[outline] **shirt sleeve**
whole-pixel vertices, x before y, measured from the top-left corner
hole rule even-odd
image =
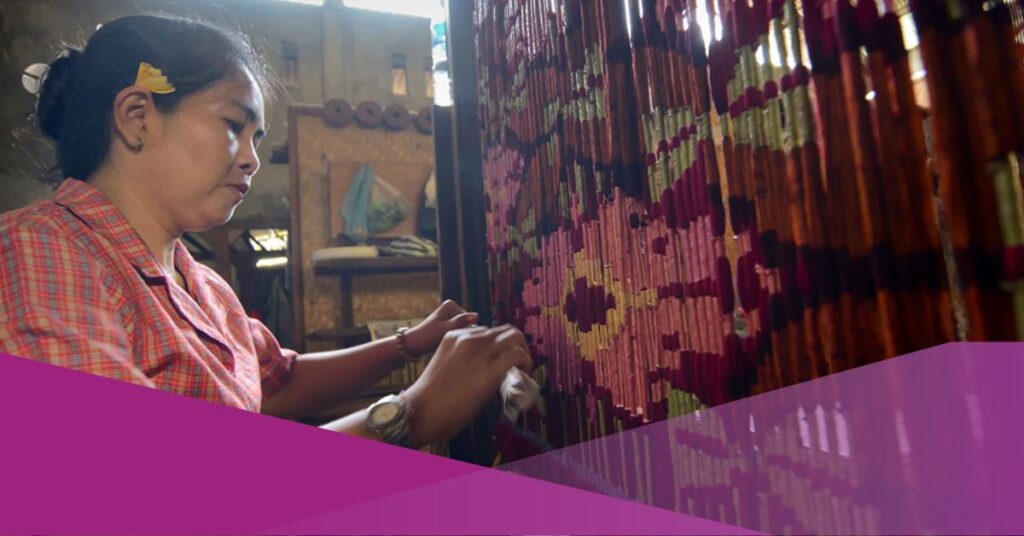
[[[103,270],[94,259],[75,244],[46,230],[17,228],[0,232],[0,351],[7,353],[149,387],[155,387],[154,383],[133,365],[131,345],[115,299],[105,284]]]
[[[298,355],[295,351],[282,348],[270,330],[259,320],[249,318],[253,342],[259,359],[262,389],[264,398],[270,398],[280,390],[289,380],[291,376],[291,372]]]

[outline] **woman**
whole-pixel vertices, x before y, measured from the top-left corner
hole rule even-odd
[[[68,49],[52,64],[42,83],[36,112],[42,132],[55,142],[58,164],[65,178],[53,198],[0,216],[0,351],[253,411],[289,418],[313,415],[369,387],[409,357],[438,349],[426,371],[408,390],[324,427],[411,447],[447,439],[459,431],[495,392],[511,366],[529,370],[532,365],[522,335],[513,328],[471,328],[477,317],[447,301],[418,326],[397,336],[347,350],[301,355],[282,349],[265,326],[247,317],[229,285],[213,271],[194,261],[179,239],[184,232],[198,232],[226,222],[244,198],[260,165],[255,150],[264,136],[264,98],[269,88],[267,69],[245,38],[208,24],[157,16],[128,16],[101,26],[83,50]]]

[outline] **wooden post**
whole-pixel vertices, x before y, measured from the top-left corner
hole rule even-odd
[[[444,226],[452,224],[447,219],[439,222],[439,236],[455,233],[458,239],[460,301],[463,306],[480,314],[480,323],[484,326],[493,322],[490,300],[484,203],[482,155],[478,109],[476,55],[474,37],[472,0],[450,0],[448,4],[447,25],[448,52],[453,101],[451,124],[450,152],[436,149],[438,170],[447,165],[442,163],[443,158],[450,157],[455,197],[444,202],[450,207],[453,200],[456,207],[457,221],[456,227]],[[491,466],[497,455],[494,438],[499,411],[497,396],[494,404],[486,406],[476,421],[450,442],[450,457],[487,466]],[[439,213],[443,213],[441,195],[443,191],[438,174]],[[448,281],[449,274],[443,274],[448,265],[442,259],[442,281]],[[443,125],[435,124],[435,137],[442,131]],[[450,255],[450,249],[441,253],[446,256]],[[436,143],[441,148],[445,143]]]

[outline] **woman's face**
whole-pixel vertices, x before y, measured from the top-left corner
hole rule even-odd
[[[172,113],[161,115],[155,139],[147,140],[144,151],[149,153],[146,165],[156,168],[145,174],[149,189],[166,212],[171,224],[182,232],[200,232],[227,222],[250,188],[252,179],[260,166],[256,150],[265,135],[263,96],[250,76],[229,79],[184,98]]]

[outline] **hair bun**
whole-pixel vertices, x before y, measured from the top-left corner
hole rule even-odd
[[[56,141],[60,138],[73,83],[82,52],[79,48],[67,48],[49,65],[49,69],[45,75],[40,89],[36,112],[42,132]]]

